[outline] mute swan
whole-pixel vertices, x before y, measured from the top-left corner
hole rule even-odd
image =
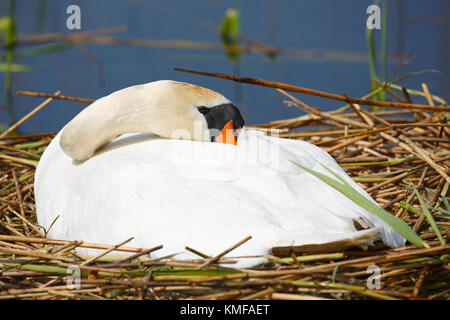
[[[366,247],[378,238],[391,247],[403,246],[405,240],[388,225],[315,177],[294,165],[291,160],[324,174],[331,175],[319,165],[318,161],[330,168],[373,202],[368,194],[351,179],[328,153],[316,146],[302,141],[271,137],[257,131],[245,129],[239,110],[227,99],[217,92],[186,83],[163,80],[130,87],[113,93],[96,101],[82,111],[57,134],[43,154],[36,170],[35,193],[38,223],[48,229],[56,217],[60,215],[49,231],[49,237],[53,238],[115,244],[132,237],[131,246],[150,247],[163,244],[164,248],[153,253],[153,258],[180,252],[179,258],[193,258],[185,249],[186,245],[212,256],[251,234],[252,239],[234,250],[233,256],[269,254],[272,247],[309,244],[319,244],[347,239],[351,244]],[[262,258],[238,259],[237,267],[248,267],[260,262]],[[357,231],[354,221],[362,219],[369,229]],[[234,133],[224,137],[224,128],[234,129]],[[230,143],[210,143],[220,141]]]

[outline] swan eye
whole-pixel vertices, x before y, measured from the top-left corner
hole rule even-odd
[[[199,112],[203,114],[207,114],[209,112],[209,108],[202,106],[201,106],[197,108]]]

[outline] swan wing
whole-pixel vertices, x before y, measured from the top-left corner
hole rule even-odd
[[[82,163],[75,162],[60,149],[58,134],[43,154],[36,173],[35,188],[38,223],[48,229],[58,215],[60,215],[49,231],[49,237],[112,244],[134,237],[131,246],[148,247],[164,244],[164,248],[155,252],[155,258],[181,251],[180,258],[190,257],[183,249],[188,245],[208,255],[215,255],[249,235],[253,238],[233,251],[233,255],[250,255],[267,254],[272,247],[318,244],[349,239],[359,245],[362,239],[373,240],[378,234],[389,247],[401,246],[405,241],[380,219],[365,210],[320,180],[294,165],[291,160],[328,175],[330,174],[317,163],[320,162],[338,174],[367,197],[371,199],[339,166],[333,158],[320,148],[305,142],[268,137],[251,130],[241,132],[238,146],[201,142],[163,139],[152,135],[130,134],[122,136],[106,146],[93,157]],[[367,237],[368,232],[357,231],[352,221],[361,217],[365,219],[372,230],[373,237]]]

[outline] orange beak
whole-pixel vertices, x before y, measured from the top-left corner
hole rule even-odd
[[[230,120],[224,127],[221,131],[220,135],[217,137],[215,141],[219,143],[223,143],[228,144],[237,145],[237,141],[233,131],[233,120]]]

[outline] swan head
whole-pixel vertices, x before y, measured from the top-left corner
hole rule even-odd
[[[245,123],[238,108],[229,100],[219,93],[212,90],[191,84],[182,82],[170,81],[158,81],[159,93],[162,100],[165,95],[168,99],[165,115],[161,115],[161,121],[155,124],[159,127],[153,132],[159,135],[167,138],[192,140],[236,144],[239,132]],[[232,134],[225,135],[227,132],[231,132]]]
[[[60,138],[60,146],[68,156],[77,161],[85,161],[94,155],[95,151],[105,144],[125,133],[152,133],[168,139],[177,139],[236,144],[239,132],[245,123],[237,107],[229,100],[219,93],[209,89],[187,83],[168,80],[163,80],[130,87],[120,90],[97,100],[81,112],[63,128]]]

